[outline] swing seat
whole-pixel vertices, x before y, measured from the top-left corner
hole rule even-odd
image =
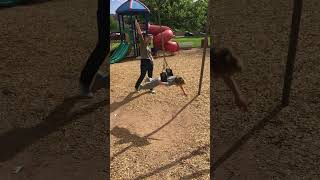
[[[169,76],[173,76],[173,72],[171,68],[167,68],[162,72],[160,73],[160,77],[162,82],[167,82],[167,80]]]

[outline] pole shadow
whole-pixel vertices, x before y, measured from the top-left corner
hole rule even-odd
[[[160,172],[175,166],[176,165],[184,161],[185,160],[192,158],[192,157],[205,154],[207,150],[210,146],[208,143],[207,145],[206,145],[199,147],[193,151],[189,154],[185,156],[183,156],[176,160],[163,166],[156,169],[150,172],[143,175],[137,176],[139,177],[134,178],[134,180],[139,180],[144,179],[146,178],[154,175],[160,173]]]
[[[17,128],[0,135],[0,143],[2,146],[0,149],[0,163],[11,159],[20,152],[21,152],[26,148],[32,144],[36,143],[39,139],[43,138],[56,131],[60,129],[59,128],[69,124],[80,117],[91,113],[98,108],[106,105],[106,100],[87,106],[85,108],[72,112],[71,111],[75,104],[83,98],[80,96],[73,96],[75,97],[68,98],[63,101],[63,103],[58,106],[47,116],[45,120],[33,127],[27,128]]]
[[[204,169],[206,170],[201,170],[191,174],[183,177],[179,179],[184,180],[196,179],[205,175],[211,172],[210,171],[209,169],[208,169]]]
[[[277,105],[269,114],[260,121],[244,135],[238,140],[220,157],[211,165],[210,170],[211,174],[214,174],[214,171],[221,165],[229,158],[238,150],[239,150],[241,146],[245,144],[254,134],[259,132],[260,130],[264,128],[266,124],[276,116],[282,109],[282,105]]]

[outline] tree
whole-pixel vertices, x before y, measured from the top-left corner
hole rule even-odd
[[[144,2],[146,6],[150,9],[151,13],[150,21],[155,24],[158,24],[158,12],[160,14],[161,20],[161,24],[166,25],[176,30],[202,31],[207,20],[206,18],[207,14],[208,0],[196,0],[198,1],[190,0],[145,0]],[[160,13],[158,10],[160,7]]]
[[[110,16],[110,30],[111,32],[118,31],[119,30],[118,23],[114,16]]]

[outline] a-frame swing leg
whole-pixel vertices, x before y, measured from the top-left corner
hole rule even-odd
[[[199,83],[198,94],[199,96],[201,93],[202,83],[203,79],[204,67],[206,54],[206,50],[208,42],[208,36],[206,32],[204,42],[205,44],[204,45],[203,52],[202,61],[200,75]]]
[[[293,75],[294,66],[296,54],[298,39],[300,23],[301,16],[303,3],[303,0],[294,0],[294,7],[293,11],[291,29],[289,45],[287,59],[286,69],[284,82],[282,100],[282,106],[285,107],[289,105],[289,100]]]

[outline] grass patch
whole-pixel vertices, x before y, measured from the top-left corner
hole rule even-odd
[[[205,38],[203,37],[175,37],[177,38],[173,38],[172,40],[177,41],[179,43],[187,42],[191,42],[192,43],[192,47],[195,48],[200,48],[201,46],[201,40]],[[112,42],[110,45],[110,47],[111,51],[118,47],[120,43],[121,42]],[[208,37],[209,45],[210,47],[210,37]]]
[[[111,51],[118,47],[120,44],[120,42],[114,42],[116,43],[111,43],[110,45],[110,49]]]
[[[195,48],[200,48],[201,46],[201,40],[205,38],[203,37],[177,37],[172,40],[179,42],[178,43],[186,42],[190,42],[192,43],[192,47]],[[208,37],[209,44],[210,46],[210,40]]]

